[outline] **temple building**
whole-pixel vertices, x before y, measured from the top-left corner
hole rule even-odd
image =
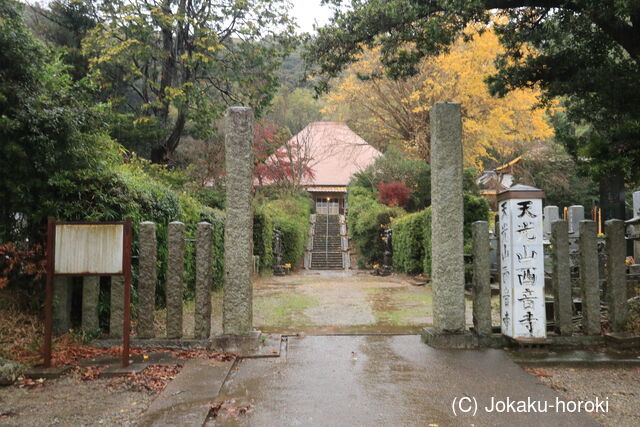
[[[288,150],[294,160],[290,163],[297,163],[303,166],[309,173],[300,174],[300,186],[308,191],[315,203],[316,213],[321,214],[344,214],[347,208],[346,201],[347,186],[355,173],[362,171],[372,164],[382,154],[349,128],[345,123],[337,122],[312,122],[301,131],[290,139],[279,151]],[[273,161],[274,155],[268,161]]]

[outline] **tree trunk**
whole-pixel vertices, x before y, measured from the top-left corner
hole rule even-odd
[[[617,171],[601,176],[599,183],[600,203],[602,210],[602,214],[603,220],[616,219],[625,220],[626,215],[625,208],[625,192],[624,173],[621,171]]]

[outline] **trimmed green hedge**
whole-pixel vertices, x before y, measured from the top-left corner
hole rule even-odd
[[[430,230],[430,208],[422,211],[406,215],[393,221],[392,226],[393,265],[396,270],[409,274],[418,274],[423,271],[425,262],[425,230]]]
[[[396,270],[409,274],[419,274],[423,272],[430,276],[432,272],[431,267],[431,206],[422,211],[404,216],[393,221],[392,225],[393,235],[393,265]],[[470,193],[464,193],[464,230],[465,252],[470,252],[471,238],[471,223],[481,220],[487,221],[489,216],[489,205],[483,197],[474,195]]]
[[[349,187],[348,200],[349,206],[348,215],[349,233],[352,241],[358,249],[360,265],[382,263],[386,245],[383,240],[383,233],[390,225],[391,219],[404,215],[405,211],[401,208],[391,208],[378,202],[374,192],[359,186],[353,186]]]
[[[273,200],[264,200],[256,202],[254,208],[254,254],[260,256],[260,265],[262,270],[270,270],[273,266],[273,245],[274,241],[273,230],[278,228],[282,233],[282,264],[289,264],[293,267],[297,266],[303,257],[307,241],[309,229],[309,216],[311,212],[310,199],[304,194],[287,195],[279,195]]]

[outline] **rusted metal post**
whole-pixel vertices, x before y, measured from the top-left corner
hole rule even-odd
[[[55,219],[49,217],[47,231],[47,246],[46,250],[47,264],[45,307],[45,332],[43,353],[44,367],[51,368],[52,350],[53,313],[53,283],[55,256]]]
[[[131,267],[132,224],[132,218],[127,218],[124,223],[123,250],[123,263],[124,285],[124,310],[123,333],[122,366],[126,368],[129,364],[130,344],[130,309],[131,287],[132,276]]]

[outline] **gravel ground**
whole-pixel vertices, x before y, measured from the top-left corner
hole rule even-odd
[[[56,380],[46,380],[43,387],[33,389],[21,388],[15,385],[7,387],[0,387],[0,425],[23,426],[63,425],[72,426],[116,425],[121,426],[135,425],[136,421],[145,411],[155,396],[146,392],[136,392],[127,390],[121,385],[114,386],[112,391],[108,388],[114,379],[100,379],[92,381],[83,381],[74,376],[66,376]]]
[[[568,400],[589,400],[594,401],[596,397],[602,400],[608,398],[609,404],[609,413],[592,413],[604,426],[640,426],[640,368],[634,367],[591,367],[587,368],[557,367],[545,367],[541,368],[527,368],[529,372],[538,377],[541,381],[555,390]]]

